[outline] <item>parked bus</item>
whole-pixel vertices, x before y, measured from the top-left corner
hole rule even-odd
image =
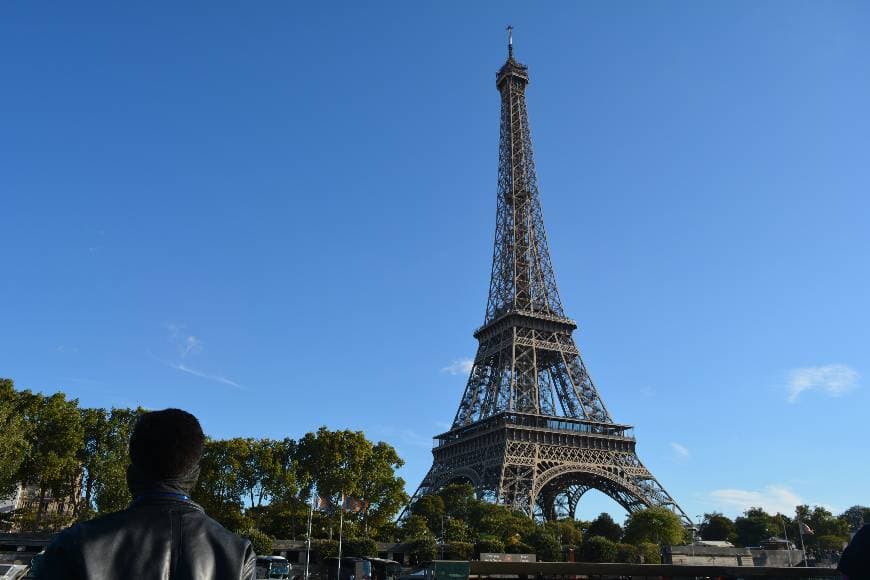
[[[287,558],[280,556],[257,556],[256,563],[256,579],[289,579],[290,567]]]

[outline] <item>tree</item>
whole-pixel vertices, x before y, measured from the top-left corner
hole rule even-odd
[[[408,551],[412,565],[417,566],[435,559],[437,546],[433,538],[417,538],[407,543]]]
[[[419,515],[411,515],[406,520],[402,529],[402,535],[403,539],[408,540],[422,538],[434,538],[434,537],[427,524],[425,518]]]
[[[777,534],[776,529],[776,522],[761,508],[750,508],[744,512],[744,516],[740,516],[734,521],[735,526],[736,540],[737,544],[743,547],[758,546],[761,541]]]
[[[407,500],[402,479],[396,476],[395,471],[404,464],[393,448],[385,443],[372,444],[362,433],[348,430],[334,431],[322,427],[315,433],[308,433],[298,442],[296,454],[300,485],[308,495],[316,488],[318,495],[331,499],[333,505],[339,505],[342,494],[364,500],[368,505],[359,513],[349,513],[345,515],[345,524],[353,528],[360,523],[366,533],[370,527],[375,535],[378,526],[387,524]]]
[[[273,501],[288,500],[296,495],[296,476],[294,459],[296,443],[288,437],[282,440],[244,438],[247,450],[240,474],[240,482],[249,507],[258,508]]]
[[[84,436],[77,400],[67,400],[63,392],[47,396],[24,391],[19,393],[19,410],[30,427],[28,435],[31,442],[30,452],[26,455],[20,469],[20,480],[24,485],[33,484],[37,486],[39,495],[33,519],[27,518],[25,526],[37,530],[47,530],[62,527],[69,523],[71,514],[65,508],[55,521],[43,522],[49,493],[54,498],[67,503],[76,493],[82,471],[78,459]]]
[[[467,523],[463,520],[451,518],[447,518],[445,528],[445,538],[447,541],[458,542],[470,542],[472,539],[472,532]]]
[[[255,553],[259,555],[272,555],[273,538],[267,534],[255,528],[250,528],[240,532],[241,536],[250,540]]]
[[[428,528],[439,536],[445,513],[445,509],[444,502],[441,496],[434,494],[427,494],[419,498],[411,507],[411,514],[425,518]]]
[[[15,390],[13,381],[9,379],[0,379],[0,432],[2,436],[0,440],[0,499],[7,498],[14,493],[22,478],[21,470],[25,457],[30,453],[30,426],[25,423],[25,418],[20,409],[18,395]]]
[[[94,511],[103,514],[121,510],[127,507],[132,499],[127,485],[126,474],[129,463],[129,439],[136,422],[145,409],[114,408],[107,412],[103,409],[85,409],[81,410],[84,435],[84,444],[81,452],[80,459],[83,469],[83,488],[82,507],[78,519],[85,519]]]
[[[207,440],[200,464],[200,475],[193,493],[193,499],[199,503],[209,515],[231,530],[240,530],[253,527],[251,522],[242,514],[243,503],[242,498],[246,491],[244,476],[244,470],[248,459],[249,445],[245,439],[235,438],[227,440]]]
[[[513,540],[505,544],[505,553],[518,554],[530,554],[535,552],[534,548],[530,545],[515,538]]]
[[[617,554],[616,544],[606,538],[599,536],[594,536],[585,540],[581,546],[580,555],[581,561],[590,562],[614,562]]]
[[[507,544],[514,538],[523,537],[531,533],[535,527],[534,521],[524,514],[513,511],[506,506],[490,504],[482,501],[472,505],[469,511],[469,525],[480,535],[496,536],[501,539]]]
[[[631,544],[619,543],[616,546],[616,555],[615,560],[616,562],[633,564],[636,563],[640,563],[640,553],[638,547]]]
[[[622,537],[623,531],[620,525],[616,523],[608,513],[602,513],[591,522],[586,532],[589,537],[598,536],[606,538],[614,542],[618,542]]]
[[[722,514],[717,512],[704,514],[704,520],[700,527],[700,535],[704,540],[719,541],[734,541],[736,534],[735,524],[728,518]]]
[[[457,520],[466,520],[469,516],[472,506],[478,502],[474,495],[474,489],[469,483],[455,483],[447,485],[438,491],[438,495],[443,499],[444,511],[447,516]]]
[[[478,558],[481,553],[503,553],[505,550],[504,542],[499,538],[492,536],[483,536],[475,544],[475,554]]]
[[[680,518],[665,507],[649,507],[649,508],[630,514],[626,522],[624,535],[625,541],[636,545],[643,542],[653,542],[659,544],[678,544],[683,541],[684,529]]]
[[[855,532],[863,525],[870,522],[870,507],[858,505],[854,505],[843,512],[839,517],[847,522],[850,531]]]
[[[554,529],[550,527],[538,526],[530,535],[525,538],[525,542],[532,547],[538,561],[553,562],[557,562],[562,561],[562,545]]]
[[[661,564],[661,549],[659,545],[655,543],[643,542],[638,545],[639,556],[642,564]]]
[[[342,556],[355,557],[375,557],[379,554],[375,541],[369,538],[345,538],[343,541],[342,552]]]
[[[321,539],[311,540],[311,551],[315,554],[317,560],[321,561],[327,558],[337,557],[338,553],[338,542],[335,540]]]
[[[444,546],[444,558],[450,560],[470,560],[474,552],[474,544],[469,542],[449,541]]]
[[[550,529],[562,545],[572,548],[580,545],[582,541],[582,534],[576,526],[574,521],[569,519],[564,519],[557,521],[548,521],[543,524],[545,528]]]

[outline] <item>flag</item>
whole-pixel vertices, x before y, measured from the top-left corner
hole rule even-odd
[[[349,496],[345,496],[342,505],[343,509],[352,512],[356,513],[365,510],[368,504],[365,500],[363,500]]]
[[[800,530],[802,534],[804,534],[813,535],[814,533],[812,529],[806,524],[802,522],[800,522]]]
[[[312,500],[313,510],[328,510],[332,509],[332,503],[329,498],[315,495]]]

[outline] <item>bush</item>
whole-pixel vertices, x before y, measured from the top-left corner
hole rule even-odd
[[[470,560],[474,553],[475,546],[468,542],[451,541],[444,544],[444,558],[450,560]]]
[[[617,550],[615,543],[601,536],[594,536],[584,541],[580,549],[581,561],[590,562],[615,562]]]
[[[475,556],[479,557],[480,553],[503,553],[505,549],[504,543],[498,538],[491,536],[484,536],[479,539],[475,545]]]
[[[411,540],[406,543],[412,566],[418,566],[426,562],[434,560],[437,548],[435,541],[431,538],[425,537]]]
[[[316,556],[319,561],[332,557],[337,557],[338,553],[338,542],[334,540],[318,539],[312,539],[311,544],[311,550]]]
[[[531,554],[536,552],[533,547],[523,542],[519,541],[514,541],[505,545],[505,553],[514,554]]]
[[[378,554],[377,546],[374,540],[367,538],[347,538],[343,540],[342,549],[342,556],[369,557],[376,557]]]
[[[844,550],[845,545],[849,543],[848,537],[833,535],[821,535],[816,539],[821,550]]]
[[[538,561],[551,562],[557,562],[562,561],[562,546],[557,536],[551,529],[543,527],[538,527],[531,535],[526,538],[527,542],[532,546],[536,555]]]
[[[622,563],[628,563],[635,564],[640,562],[640,554],[638,549],[635,545],[620,543],[616,545],[616,561]]]
[[[239,533],[239,535],[250,540],[255,553],[259,555],[263,555],[272,556],[272,548],[273,538],[267,534],[255,528],[250,528]]]
[[[661,564],[661,550],[658,544],[647,542],[638,544],[638,549],[642,564]]]

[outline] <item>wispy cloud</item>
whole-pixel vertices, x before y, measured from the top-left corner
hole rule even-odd
[[[673,451],[676,458],[681,459],[689,458],[690,454],[688,448],[681,444],[676,442],[671,442],[670,445]]]
[[[178,360],[174,362],[153,357],[157,360],[169,367],[181,372],[203,379],[212,381],[240,389],[245,389],[245,386],[226,376],[219,374],[204,371],[192,365],[189,361],[203,352],[203,341],[187,331],[185,325],[176,323],[169,323],[165,325],[169,333],[169,340],[173,343],[176,352],[174,358]]]
[[[468,358],[464,358],[455,360],[449,365],[441,369],[441,372],[445,372],[452,375],[469,374],[473,366],[473,360]]]
[[[709,499],[718,505],[722,511],[732,511],[735,507],[740,513],[752,507],[760,507],[769,513],[780,513],[789,514],[794,512],[795,506],[805,504],[804,500],[791,489],[781,485],[768,485],[762,490],[723,489],[715,490],[709,493]]]
[[[184,325],[169,322],[166,326],[170,333],[170,338],[174,343],[179,355],[183,359],[191,355],[199,354],[202,350],[203,346],[202,340],[192,334],[188,334]]]
[[[244,389],[244,386],[226,377],[219,375],[207,373],[197,369],[189,367],[184,364],[166,363],[170,367],[182,372],[201,378],[224,384],[240,389]]]
[[[813,390],[817,390],[833,397],[840,397],[857,387],[857,383],[860,376],[857,371],[844,364],[831,364],[822,366],[798,368],[791,371],[789,375],[788,386],[788,396],[787,400],[791,403],[795,403],[802,392]]]

